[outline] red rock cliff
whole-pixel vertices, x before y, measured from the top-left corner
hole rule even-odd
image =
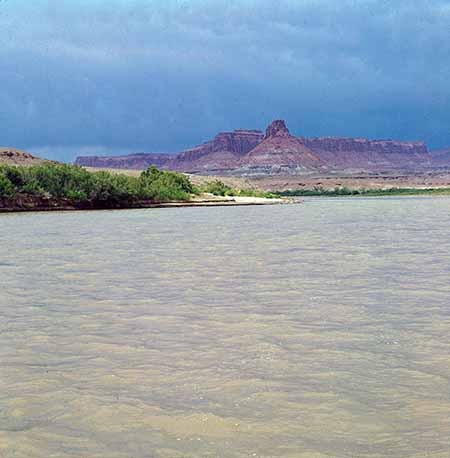
[[[303,138],[299,138],[304,144],[318,155],[330,168],[339,170],[346,169],[378,170],[395,169],[399,170],[404,169],[409,169],[426,165],[431,161],[431,156],[428,151],[426,145],[422,142],[407,142],[388,140],[370,140],[363,138],[333,138],[329,137],[319,138]]]
[[[236,130],[232,132],[226,132],[220,133],[211,141],[180,153],[170,162],[169,167],[174,170],[187,171],[193,172],[198,171],[211,171],[234,168],[238,165],[239,158],[246,154],[262,141],[264,136],[262,132],[257,130]]]
[[[303,171],[319,172],[336,171],[384,171],[388,170],[403,171],[425,169],[433,165],[433,158],[423,142],[410,142],[387,140],[370,140],[362,138],[334,138],[330,137],[316,138],[295,137],[291,135],[283,120],[275,120],[267,128],[265,134],[257,130],[238,130],[220,133],[212,140],[177,154],[139,154],[117,157],[79,157],[75,163],[82,165],[98,167],[127,168],[143,169],[152,164],[162,168],[186,172],[211,173],[245,173],[249,170],[261,169],[265,173],[276,173],[277,166],[281,172],[288,170],[299,174]]]

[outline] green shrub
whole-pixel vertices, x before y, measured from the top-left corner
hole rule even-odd
[[[208,182],[198,189],[202,192],[209,193],[214,195],[221,196],[234,196],[253,197],[274,198],[279,196],[273,193],[268,192],[264,192],[252,189],[235,189],[225,184],[219,180],[213,180],[215,181]]]
[[[188,177],[187,176],[176,172],[166,171],[162,171],[153,166],[152,166],[140,174],[140,187],[141,197],[157,201],[180,200],[188,200],[191,193],[193,193],[194,189]]]
[[[237,191],[235,191],[229,186],[218,180],[213,180],[215,181],[207,182],[203,187],[203,192],[208,193],[210,193],[214,195],[221,196],[235,195]]]
[[[159,170],[155,167],[151,167],[138,177],[133,177],[109,173],[104,171],[92,173],[79,166],[49,163],[28,167],[0,166],[0,196],[10,196],[17,193],[58,198],[66,198],[81,202],[101,203],[103,205],[122,203],[126,204],[142,200],[164,201],[173,200],[188,200],[194,189],[187,176],[178,173]]]
[[[15,188],[13,184],[4,173],[0,170],[0,198],[3,197],[10,197],[14,195],[15,193]]]
[[[24,169],[25,171],[25,169],[13,166],[4,166],[2,167],[3,173],[9,180],[13,185],[15,187],[19,187],[24,185],[26,181],[25,174]]]
[[[42,197],[51,197],[51,195],[42,188],[37,180],[33,178],[26,182],[25,183],[21,188],[20,186],[20,192],[23,193],[37,196]]]
[[[253,189],[243,189],[238,191],[236,195],[240,196],[249,197],[271,198],[275,198],[279,197],[277,194],[269,192],[258,191]]]

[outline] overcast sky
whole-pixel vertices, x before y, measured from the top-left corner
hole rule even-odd
[[[353,136],[374,138],[423,139],[432,147],[450,146],[450,0],[108,0],[0,0],[0,145],[17,147],[48,157],[70,161],[78,154],[113,154],[139,152],[173,152],[205,141],[220,131],[242,128],[264,128],[274,118],[284,118],[293,134],[308,136]]]

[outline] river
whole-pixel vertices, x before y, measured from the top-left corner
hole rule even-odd
[[[450,448],[450,199],[443,197],[355,198],[309,199],[300,205],[10,214],[0,216],[0,457],[5,458],[128,458],[267,457],[305,458],[416,457],[449,458]]]

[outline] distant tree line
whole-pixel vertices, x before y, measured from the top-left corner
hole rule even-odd
[[[296,196],[318,196],[329,197],[352,196],[365,196],[369,197],[384,196],[399,196],[431,194],[450,194],[450,188],[400,188],[396,187],[381,189],[353,189],[341,186],[330,189],[316,186],[311,189],[296,189],[279,192],[279,195],[287,197]]]

